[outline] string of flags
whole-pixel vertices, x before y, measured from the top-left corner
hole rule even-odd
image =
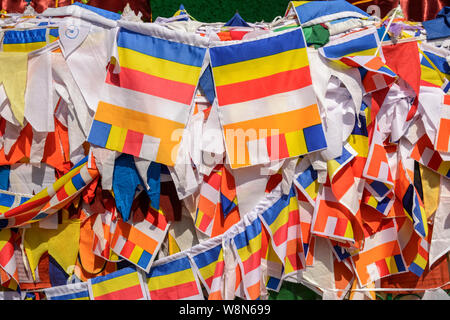
[[[305,285],[324,299],[376,299],[380,292],[415,292],[426,298],[432,290],[450,290],[448,261],[450,230],[445,222],[449,215],[450,187],[449,105],[450,57],[444,25],[441,37],[428,38],[425,25],[405,20],[398,8],[383,19],[371,16],[345,1],[291,1],[283,17],[270,22],[249,23],[237,14],[226,23],[206,23],[195,20],[183,6],[171,17],[144,23],[131,9],[116,17],[77,2],[67,7],[49,8],[40,15],[27,9],[26,14],[1,13],[0,29],[0,299],[96,300],[267,299],[287,282]]]

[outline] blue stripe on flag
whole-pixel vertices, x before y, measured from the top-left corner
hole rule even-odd
[[[167,263],[165,263],[157,266],[153,266],[150,270],[151,271],[147,274],[147,278],[162,276],[170,274],[188,269],[192,268],[191,267],[188,257],[184,257]]]

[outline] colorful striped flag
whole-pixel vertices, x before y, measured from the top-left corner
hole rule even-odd
[[[247,214],[244,217],[243,223],[238,225],[238,232],[232,239],[232,245],[236,253],[241,272],[245,295],[248,300],[255,300],[260,298],[262,286],[265,286],[262,282],[261,265],[261,260],[264,254],[262,251],[262,225],[259,217],[250,222]]]
[[[383,142],[381,133],[379,130],[377,122],[375,121],[374,129],[367,159],[363,174],[364,177],[381,183],[390,190],[394,186],[394,182],[388,160],[386,150]],[[380,197],[384,194],[377,192]]]
[[[397,231],[395,223],[393,219],[384,219],[380,228],[377,232],[371,235],[365,234],[364,248],[356,254],[351,257],[352,264],[356,273],[360,286],[366,286],[371,282],[392,275],[408,271],[407,270],[398,241],[397,236]]]
[[[438,129],[436,136],[436,140],[435,145],[437,151],[441,152],[450,153],[450,97],[449,93],[444,95],[443,103],[440,108],[440,117]]]
[[[433,145],[431,141],[425,132],[419,139],[414,146],[412,151],[410,157],[423,165],[440,174],[450,179],[450,161],[444,161],[438,151],[435,150]]]
[[[414,226],[410,219],[403,217],[395,217],[398,231],[398,239],[406,265],[408,266],[408,270],[417,276],[420,277],[425,270],[428,263],[430,243],[431,243],[432,225],[429,225],[430,231],[426,239],[421,237],[414,231]]]
[[[239,220],[239,215],[235,181],[233,175],[225,165],[219,163],[211,172],[209,176],[204,176],[203,181],[200,187],[200,194],[194,223],[198,230],[211,237],[221,234],[230,226]]]
[[[421,42],[419,46],[420,59],[421,67],[421,77],[420,85],[426,87],[436,87],[441,88],[447,83],[446,80],[450,82],[450,66],[446,59],[448,53],[445,51],[425,43]]]
[[[360,202],[358,190],[358,181],[355,177],[352,165],[352,161],[358,154],[351,146],[348,142],[343,147],[342,155],[334,159],[327,161],[328,176],[331,184],[331,189],[337,201],[338,201],[344,206],[355,216],[358,211]]]
[[[330,41],[325,45],[319,49],[319,52],[328,59],[337,60],[347,56],[370,56],[374,57],[377,53],[377,49],[380,43],[380,42],[376,28],[371,28],[357,32],[353,32]],[[380,50],[378,54],[382,56],[382,50]]]
[[[200,187],[200,192],[198,205],[196,213],[196,217],[194,223],[198,230],[210,236],[211,236],[214,223],[214,219],[218,204],[220,201],[220,191],[222,176],[221,163],[212,170],[209,176],[204,175],[203,181]]]
[[[147,282],[150,300],[202,300],[204,299],[198,279],[193,269],[189,258],[185,252],[181,252],[157,261],[152,267],[147,275]]]
[[[134,221],[134,215],[129,223],[117,218],[113,237],[111,243],[111,248],[115,253],[129,261],[146,272],[149,272],[152,264],[169,228],[169,224],[161,209],[158,212],[149,206],[148,212],[142,221]]]
[[[29,200],[34,196],[30,195],[23,195],[6,191],[2,190],[0,190],[0,214],[4,214],[7,211],[18,206],[19,205]]]
[[[316,204],[312,222],[312,227],[311,232],[315,235],[335,240],[340,242],[343,244],[349,244],[353,245],[355,242],[355,234],[352,222],[354,219],[354,214],[336,199],[328,183],[321,186]]]
[[[315,238],[311,232],[312,226],[312,222],[314,211],[314,207],[298,189],[297,192],[297,198],[299,207],[300,221],[301,230],[303,245],[303,249],[306,262],[306,266],[311,266],[314,261],[314,254]]]
[[[57,212],[68,204],[86,188],[99,174],[97,167],[88,168],[87,164],[88,156],[87,156],[79,162],[67,173],[57,180],[51,185],[44,189],[28,200],[16,207],[12,208],[0,215],[0,228],[10,227],[18,227],[39,221]]]
[[[380,199],[374,195],[365,188],[363,192],[362,201],[364,203],[369,206],[373,208],[385,216],[387,216],[389,213],[391,209],[394,202],[394,194],[392,191],[387,194],[382,198]],[[367,180],[366,182],[366,186],[367,188]]]
[[[286,13],[287,16],[291,10],[294,10],[302,26],[308,26],[322,23],[342,18],[358,18],[363,19],[369,16],[366,12],[351,4],[346,1],[328,1],[324,2],[320,1],[290,1]]]
[[[297,156],[326,148],[326,143],[315,96],[312,85],[304,38],[301,29],[298,28],[260,39],[247,41],[237,44],[226,45],[210,48],[211,62],[219,108],[219,113],[224,133],[227,155],[232,168],[267,163],[271,161]]]
[[[127,267],[104,276],[95,277],[88,280],[88,285],[90,300],[148,300],[143,276],[132,267]]]
[[[201,243],[193,247],[189,253],[188,253],[193,262],[193,264],[197,271],[199,277],[209,296],[208,297],[209,300],[223,300],[223,278],[225,267],[223,254],[222,241],[222,237],[217,237],[205,243]]]
[[[303,195],[304,195],[311,205],[314,205],[317,197],[319,187],[318,176],[317,172],[312,166],[308,158],[302,158],[298,164],[295,170],[294,184]]]
[[[283,195],[270,207],[259,214],[261,221],[269,233],[272,246],[274,250],[283,264],[284,268],[284,274],[288,276],[305,268],[305,261],[302,238],[301,232],[300,217],[297,199],[294,187],[292,186],[289,194]]]
[[[114,65],[110,66],[101,100],[98,105],[87,141],[98,146],[128,154],[167,165],[173,166],[175,162],[179,144],[188,119],[195,91],[199,78],[205,54],[206,48],[189,44],[162,39],[155,36],[137,33],[122,27],[117,37],[119,73],[114,73]],[[191,39],[187,36],[181,40],[187,42]]]
[[[4,229],[0,231],[0,267],[18,284],[19,282],[18,271],[14,253],[15,249],[14,244],[15,232],[10,229]],[[4,282],[2,278],[2,284]]]
[[[39,29],[23,30],[11,30],[5,31],[3,39],[3,51],[8,52],[30,52],[41,48],[47,45],[47,28],[37,28]]]
[[[78,283],[73,283],[65,285],[52,287],[44,289],[45,297],[46,295],[47,300],[89,300],[89,288],[87,282],[80,282]]]
[[[266,228],[262,228],[262,250],[263,254],[261,262],[263,271],[263,279],[266,289],[278,292],[281,286],[284,272],[284,267],[276,252],[270,239],[271,239],[269,232]]]
[[[402,160],[399,160],[397,167],[397,176],[394,188],[395,196],[402,202],[403,210],[407,217],[413,221],[416,232],[424,239],[428,233],[428,226],[427,219],[423,203],[413,182],[411,177],[408,174]]]

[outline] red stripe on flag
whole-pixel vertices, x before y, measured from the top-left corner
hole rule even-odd
[[[142,289],[140,284],[133,286],[116,291],[106,294],[95,297],[95,300],[135,300],[143,298],[143,294]]]
[[[128,240],[127,240],[124,245],[120,253],[120,255],[126,258],[129,258],[131,255],[133,250],[136,245],[130,241]]]
[[[270,160],[274,160],[281,159],[289,157],[289,154],[286,140],[284,134],[282,134],[278,135],[270,136],[266,138],[267,142],[266,144],[267,146],[267,150]],[[274,153],[276,154],[272,154],[272,151],[276,152]]]
[[[386,276],[390,274],[389,271],[387,264],[385,260],[386,259],[383,259],[376,262],[375,262],[379,272],[380,276],[381,277],[382,277]]]
[[[334,234],[338,236],[344,236],[345,234],[346,229],[348,224],[348,220],[340,218],[338,218],[337,221],[335,229]]]
[[[188,105],[190,105],[195,90],[195,86],[188,84],[158,77],[135,70],[124,67],[121,66],[119,74],[115,74],[110,70],[107,75],[106,79],[106,83],[120,87],[159,97]]]
[[[302,68],[282,72],[272,75],[256,79],[230,84],[216,87],[217,94],[220,106],[254,100],[265,97],[302,88],[311,85],[310,69],[308,65]]]
[[[141,151],[142,143],[144,135],[141,133],[131,130],[127,130],[127,133],[124,145],[122,151],[123,153],[130,154],[135,156],[139,156]]]
[[[192,281],[193,282],[189,282],[167,288],[150,291],[150,296],[152,300],[176,300],[191,297],[199,294],[198,288],[196,282]]]
[[[247,260],[243,261],[242,262],[244,270],[245,275],[246,274],[255,269],[261,265],[261,250],[258,250],[249,257],[248,258]]]

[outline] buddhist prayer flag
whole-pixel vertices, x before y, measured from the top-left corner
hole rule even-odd
[[[446,51],[423,43],[421,43],[419,47],[421,70],[421,77],[420,85],[427,87],[442,87],[446,82],[450,80],[450,67],[446,59],[447,54]]]
[[[111,242],[111,247],[114,252],[132,263],[143,270],[149,272],[150,268],[163,241],[169,228],[169,224],[161,210],[157,211],[150,207],[149,210],[143,221],[134,221],[134,217],[130,222],[126,222],[118,218],[115,228],[114,235]]]
[[[143,280],[143,276],[132,267],[127,267],[104,276],[98,276],[88,280],[89,290],[89,295],[91,300],[147,300],[147,296],[145,286]]]
[[[261,39],[245,41],[241,43],[210,48],[211,62],[218,102],[220,119],[224,132],[227,154],[232,168],[267,163],[271,161],[297,156],[326,148],[326,143],[315,96],[312,85],[304,38],[301,29],[294,29]]]
[[[379,231],[371,235],[366,233],[364,245],[364,249],[351,257],[351,260],[357,275],[360,285],[365,286],[371,282],[388,276],[407,271],[406,267],[398,241],[397,236],[397,230],[393,219],[384,219]]]
[[[5,31],[3,39],[3,51],[8,52],[30,52],[41,48],[47,45],[47,28],[37,28],[39,29],[25,30],[11,30]]]
[[[0,228],[8,228],[21,226],[39,221],[55,213],[67,205],[77,196],[98,176],[99,172],[95,166],[91,169],[87,166],[88,155],[79,162],[67,173],[57,180],[51,185],[44,189],[28,200],[16,207],[12,208],[0,215]]]
[[[239,225],[238,234],[235,235],[232,240],[232,244],[237,255],[238,259],[238,263],[241,271],[243,284],[246,298],[250,300],[260,299],[262,283],[261,264],[261,260],[264,253],[262,251],[262,225],[259,217],[250,222],[247,214],[244,218],[243,223]]]
[[[290,10],[294,10],[302,26],[306,26],[323,23],[341,18],[365,18],[369,16],[366,12],[351,4],[346,1],[328,1],[324,2],[320,1],[290,1],[286,14],[290,14]]]
[[[438,151],[435,150],[433,145],[431,141],[425,132],[419,139],[414,146],[410,156],[415,160],[434,171],[445,177],[450,178],[450,161],[444,161]]]
[[[294,184],[299,190],[304,195],[311,205],[314,205],[315,201],[317,197],[319,187],[318,176],[317,172],[312,166],[308,158],[302,158],[298,164],[295,171]]]
[[[261,220],[269,233],[273,249],[276,253],[283,264],[284,268],[284,274],[287,276],[298,271],[303,269],[305,265],[305,261],[302,240],[301,230],[299,209],[294,187],[291,187],[290,193],[286,195],[282,195],[275,203],[260,214]]]
[[[96,145],[167,165],[174,165],[180,140],[188,119],[194,94],[200,75],[206,48],[199,47],[181,42],[175,42],[121,28],[119,32],[117,41],[120,70],[118,74],[114,73],[113,66],[109,69],[103,93],[96,112],[89,136],[88,141]]]
[[[224,261],[222,243],[222,238],[217,236],[216,238],[205,243],[201,243],[197,246],[193,247],[189,254],[198,273],[200,279],[206,290],[209,295],[208,299],[213,300],[222,300],[223,296],[222,292],[224,283],[223,284],[224,279],[223,278],[225,266]]]
[[[0,231],[0,267],[17,283],[19,283],[18,271],[16,263],[14,251],[15,251],[14,244],[15,232],[10,229],[4,229]]]
[[[80,283],[75,283],[64,285],[52,287],[44,289],[45,295],[48,300],[89,300],[89,290],[87,282],[78,282]]]
[[[161,260],[154,264],[147,275],[147,281],[150,300],[202,300],[204,299],[198,279],[192,267],[189,257],[184,253],[177,253]]]
[[[444,97],[443,102],[440,108],[440,118],[438,131],[436,137],[436,141],[435,145],[437,151],[446,153],[450,152],[450,95],[445,93]]]

